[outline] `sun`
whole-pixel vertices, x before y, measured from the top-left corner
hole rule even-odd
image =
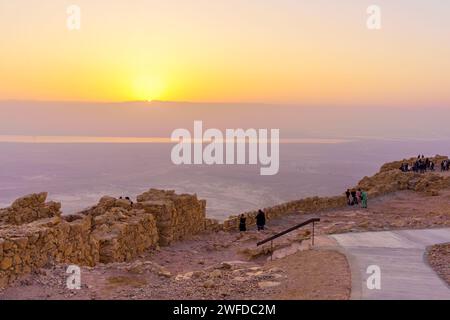
[[[163,81],[159,77],[153,76],[139,76],[134,79],[133,84],[133,96],[138,100],[152,101],[153,100],[161,99],[166,87]]]

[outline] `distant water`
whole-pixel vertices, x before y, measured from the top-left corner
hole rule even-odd
[[[363,176],[374,174],[384,162],[422,154],[429,155],[450,153],[450,141],[390,141],[362,140],[338,143],[296,143],[282,144],[280,148],[280,173],[275,176],[259,176],[259,166],[174,166],[170,160],[171,144],[161,143],[0,143],[0,207],[8,206],[17,197],[34,192],[49,191],[49,199],[62,202],[64,213],[72,213],[96,203],[101,196],[105,195],[134,197],[150,188],[174,189],[178,192],[197,193],[200,198],[207,200],[207,216],[220,219],[245,211],[273,205],[286,201],[314,195],[333,195],[342,194],[346,188],[355,185]]]

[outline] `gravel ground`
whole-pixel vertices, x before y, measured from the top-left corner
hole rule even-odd
[[[441,244],[430,247],[427,252],[427,257],[428,261],[432,267],[446,283],[450,286],[450,242],[445,244]]]

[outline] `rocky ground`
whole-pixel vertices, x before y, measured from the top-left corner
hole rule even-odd
[[[345,257],[338,252],[326,250],[308,250],[262,265],[244,261],[231,261],[204,268],[200,266],[194,271],[173,275],[164,268],[149,261],[139,260],[129,264],[120,264],[104,265],[93,268],[82,268],[82,290],[66,290],[66,265],[51,266],[20,280],[0,294],[0,299],[164,299],[236,299],[240,300],[253,299],[348,299],[350,294],[350,275]]]
[[[447,244],[443,244],[432,246],[427,252],[427,259],[429,263],[432,267],[440,276],[450,287],[450,243],[445,243]]]
[[[146,252],[130,263],[101,264],[93,268],[82,267],[82,290],[67,290],[66,285],[66,265],[50,265],[37,272],[22,278],[0,292],[0,299],[269,299],[348,299],[350,295],[350,272],[345,257],[336,251],[318,247],[310,250],[311,225],[274,241],[273,253],[274,261],[270,261],[270,245],[256,247],[256,242],[303,221],[309,216],[294,213],[269,222],[267,230],[263,232],[252,230],[246,233],[232,232],[221,232],[196,236],[169,246]],[[446,189],[433,196],[411,191],[400,191],[369,201],[369,208],[349,207],[316,213],[321,220],[316,226],[315,231],[317,235],[337,233],[402,229],[450,227],[450,190]],[[449,246],[438,246],[430,251],[430,262],[448,282],[449,269]]]

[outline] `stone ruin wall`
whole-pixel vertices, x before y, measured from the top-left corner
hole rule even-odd
[[[272,207],[262,209],[266,215],[266,220],[275,219],[284,215],[295,213],[302,214],[311,213],[315,213],[320,211],[342,207],[346,205],[346,198],[343,196],[338,196],[334,197],[312,197],[286,203]],[[236,215],[228,218],[223,224],[223,229],[228,231],[231,230],[237,230],[239,225],[240,215]],[[254,211],[243,213],[247,219],[246,222],[247,226],[256,225],[256,217],[258,210]]]
[[[42,193],[21,198],[15,201],[10,208],[0,210],[0,258],[0,287],[4,286],[21,275],[29,273],[42,267],[52,262],[69,262],[78,264],[93,265],[98,261],[98,242],[89,236],[91,225],[90,219],[78,220],[70,223],[61,217],[60,206],[56,206],[52,203],[44,203],[48,194]],[[17,219],[11,218],[13,214],[17,215]],[[49,206],[54,210],[48,211]]]
[[[51,202],[45,203],[47,195],[46,193],[41,193],[39,194],[35,194],[15,200],[9,208],[4,209],[0,209],[0,225],[6,224],[19,225],[31,222],[40,219],[52,217],[60,215],[61,203]]]
[[[29,273],[51,263],[68,263],[80,265],[94,266],[99,263],[105,263],[129,261],[151,248],[169,244],[206,230],[208,225],[205,215],[205,201],[197,199],[195,195],[177,195],[172,191],[151,190],[138,197],[138,202],[132,205],[129,201],[104,196],[96,206],[76,214],[63,216],[60,210],[61,205],[53,202],[46,202],[47,193],[35,194],[18,199],[8,208],[0,210],[0,288],[16,279],[21,275]]]
[[[194,234],[198,234],[206,229],[205,221],[206,219],[206,200],[198,200],[196,196],[186,194],[178,195],[173,191],[165,191],[152,189],[137,197],[137,202],[136,207],[141,208],[154,215],[156,221],[156,225],[159,232],[159,237],[160,245],[165,246]]]

